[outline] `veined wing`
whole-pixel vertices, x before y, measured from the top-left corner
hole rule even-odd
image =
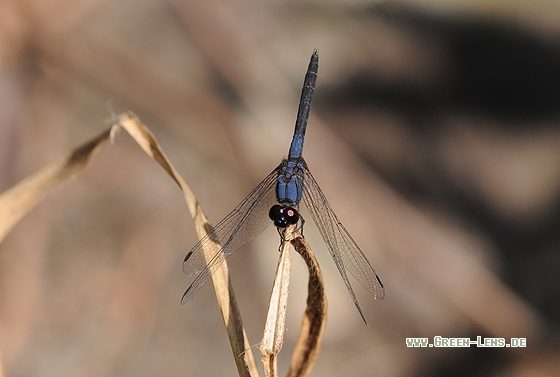
[[[276,194],[275,190],[279,167],[277,167],[227,216],[208,232],[206,236],[200,240],[186,256],[183,265],[184,272],[189,275],[196,274],[195,279],[183,295],[181,302],[183,304],[190,300],[227,258],[242,246],[262,232],[271,222],[268,216],[269,209],[276,201]],[[211,249],[212,257],[207,264],[204,254],[204,249]]]
[[[369,292],[373,295],[375,299],[383,299],[385,294],[383,285],[367,258],[342,224],[332,209],[317,183],[307,168],[305,163],[305,167],[302,171],[303,179],[303,200],[320,232],[335,263],[354,302],[360,314],[365,322],[365,319],[347,275],[347,271]]]

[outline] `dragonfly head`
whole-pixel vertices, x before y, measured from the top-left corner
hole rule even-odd
[[[269,212],[269,218],[274,221],[274,225],[281,228],[286,228],[289,224],[295,225],[299,220],[299,214],[297,210],[290,206],[277,204],[272,206]]]

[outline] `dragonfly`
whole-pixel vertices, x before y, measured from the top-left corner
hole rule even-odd
[[[380,300],[384,298],[385,293],[383,284],[365,255],[337,217],[310,171],[302,155],[305,135],[318,73],[318,50],[314,50],[305,77],[295,125],[295,129],[288,155],[235,209],[214,227],[189,251],[184,260],[183,269],[187,274],[196,276],[182,297],[182,305],[190,300],[227,258],[273,223],[280,231],[290,225],[298,225],[303,228],[303,219],[299,212],[299,206],[302,199],[310,213],[332,257],[350,295],[362,319],[367,323],[348,277],[350,273],[374,298]],[[211,257],[207,263],[203,250],[214,246]],[[216,243],[222,247],[214,247]]]

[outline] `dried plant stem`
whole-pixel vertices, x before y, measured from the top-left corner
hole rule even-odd
[[[282,348],[284,336],[287,304],[289,289],[289,281],[291,269],[290,241],[292,238],[295,227],[291,225],[283,230],[282,239],[283,239],[280,250],[280,255],[274,281],[263,339],[260,346],[261,356],[266,377],[278,377],[277,362],[277,356]]]
[[[298,341],[294,349],[289,373],[290,377],[308,376],[311,371],[319,352],[323,334],[326,326],[326,318],[327,304],[322,277],[319,266],[311,249],[303,237],[294,226],[290,226],[282,231],[282,243],[280,251],[280,256],[275,277],[263,339],[260,349],[266,377],[278,377],[277,362],[277,357],[282,347],[284,334],[291,263],[289,248],[290,242],[308,265],[309,275],[307,308],[304,315]]]
[[[242,322],[240,313],[228,274],[227,264],[223,263],[219,269],[212,275],[212,279],[218,302],[234,356],[239,375],[245,377],[258,376],[256,365]],[[195,228],[199,239],[205,236],[212,226],[189,187],[164,154],[152,133],[145,127],[133,113],[119,115],[117,124],[126,129],[147,154],[157,161],[178,185],[181,189],[195,224]],[[207,261],[212,257],[214,249],[220,247],[217,243],[204,250]]]
[[[303,258],[308,266],[309,274],[308,293],[307,308],[303,318],[302,325],[298,341],[292,355],[290,370],[288,374],[289,377],[299,377],[308,376],[315,362],[319,352],[322,339],[326,325],[327,301],[324,288],[322,275],[317,261],[311,249],[303,237],[298,232],[298,236],[293,238],[291,242],[295,249]]]

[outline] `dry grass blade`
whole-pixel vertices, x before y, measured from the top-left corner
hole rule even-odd
[[[229,278],[227,264],[223,263],[219,269],[211,276],[230,342],[238,370],[239,376],[258,376],[256,365],[242,322],[241,316]],[[161,149],[154,136],[139,120],[132,112],[119,115],[117,124],[124,128],[135,140],[147,154],[157,161],[178,185],[182,191],[195,224],[195,229],[200,240],[212,227],[194,195],[182,177],[169,161]],[[204,252],[208,261],[215,247],[220,247],[216,244]]]
[[[198,237],[202,238],[212,227],[192,192],[183,179],[166,157],[153,135],[138,119],[133,113],[127,113],[119,116],[116,124],[91,140],[76,148],[69,153],[0,195],[0,242],[19,220],[35,206],[53,189],[84,169],[90,160],[122,127],[128,132],[149,156],[156,160],[179,186],[183,193],[189,209],[194,220]],[[225,262],[212,278],[238,370],[240,376],[258,376],[255,362],[245,333],[233,291],[230,284]]]
[[[92,156],[96,154],[110,139],[114,133],[109,129],[96,137],[73,150],[63,157],[47,166],[38,172],[23,180],[7,191],[0,195],[0,243],[4,238],[17,222],[39,203],[50,191],[84,169],[87,165]]]
[[[290,370],[288,374],[289,377],[299,377],[308,376],[315,362],[319,352],[322,339],[326,325],[327,301],[324,288],[322,275],[317,261],[311,249],[303,237],[298,233],[291,241],[292,245],[305,261],[308,267],[309,273],[307,308],[303,318],[302,325],[298,341],[292,355]]]
[[[293,237],[295,226],[291,225],[283,230],[283,239],[280,251],[280,255],[274,281],[263,339],[260,346],[261,357],[264,367],[266,377],[274,377],[278,376],[277,361],[277,356],[282,348],[284,336],[288,295],[289,291],[289,281],[291,269],[290,241]]]

